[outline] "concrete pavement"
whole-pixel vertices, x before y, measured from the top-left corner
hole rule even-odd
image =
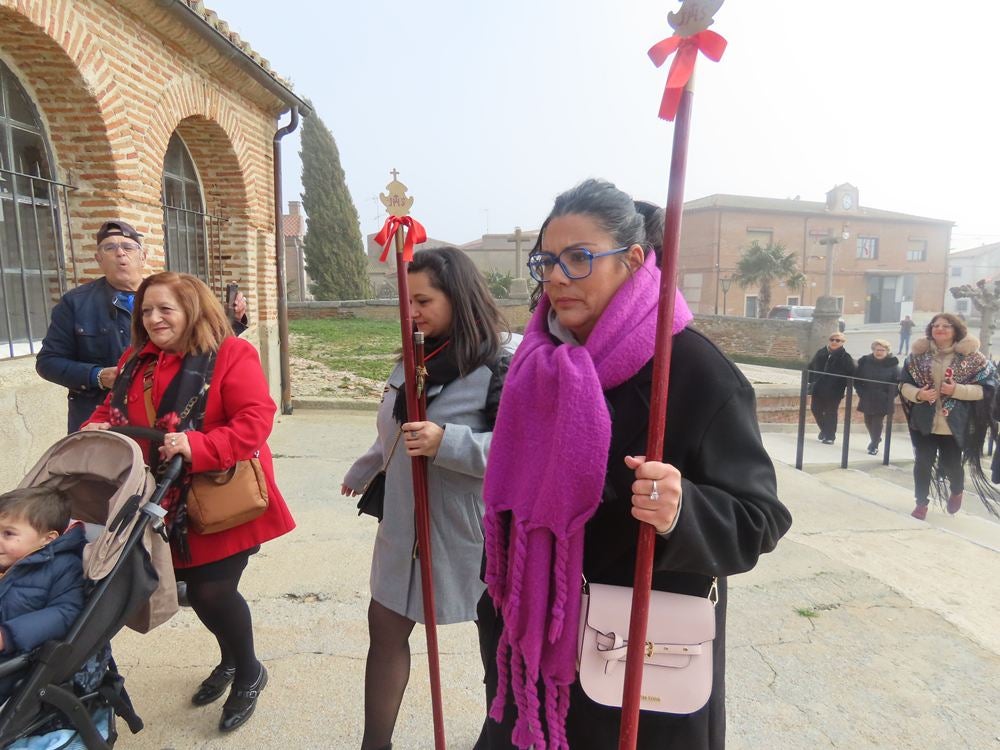
[[[781,496],[793,512],[795,525],[773,554],[765,556],[754,571],[730,579],[727,680],[730,749],[745,750],[827,747],[915,749],[1000,748],[1000,525],[965,511],[953,518],[933,507],[926,523],[909,518],[910,490],[878,473],[813,466],[817,473],[798,472],[789,466],[784,434],[767,432],[764,439],[775,458]],[[272,676],[253,720],[229,737],[216,731],[221,702],[206,708],[191,707],[188,697],[217,660],[213,642],[188,609],[148,636],[125,632],[114,641],[115,654],[146,729],[133,738],[123,726],[119,747],[155,750],[199,748],[358,748],[361,738],[368,570],[375,524],[338,493],[344,471],[375,437],[372,412],[304,411],[280,419],[270,443],[277,459],[278,480],[300,526],[293,534],[269,544],[251,561],[242,586],[254,612],[257,647]],[[484,713],[480,662],[473,624],[439,629],[449,748],[471,748]],[[402,708],[394,746],[399,750],[433,747],[423,631],[414,630],[411,684]],[[832,450],[813,441],[810,451]]]

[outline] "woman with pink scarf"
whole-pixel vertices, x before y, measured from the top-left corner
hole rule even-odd
[[[725,739],[724,670],[726,576],[752,569],[761,553],[771,551],[790,524],[790,516],[777,497],[774,470],[761,442],[752,388],[737,368],[704,336],[688,326],[693,316],[679,293],[676,300],[668,414],[651,416],[667,420],[664,462],[644,462],[660,274],[642,216],[629,196],[605,181],[588,180],[558,197],[529,260],[529,269],[544,291],[509,371],[502,396],[484,484],[487,592],[479,604],[480,641],[485,663],[488,713],[477,750],[517,748],[616,748],[621,710],[589,700],[577,680],[576,661],[581,582],[632,585],[639,521],[651,523],[658,533],[654,559],[653,589],[705,597],[718,577],[713,689],[706,706],[692,714],[640,713],[638,748],[722,750]]]

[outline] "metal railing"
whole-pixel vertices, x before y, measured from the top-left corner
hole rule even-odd
[[[74,283],[78,276],[71,232],[67,229],[69,212],[69,191],[77,189],[74,185],[0,168],[0,359],[36,354],[49,323],[51,308],[66,290],[67,282],[66,256],[70,259]]]
[[[856,381],[867,382],[882,387],[889,385],[897,386],[897,382],[860,378],[822,371],[814,371],[806,369],[802,371],[799,399],[800,399],[798,421],[795,468],[801,470],[803,466],[809,374],[821,375],[825,377],[845,379],[844,416],[842,431],[843,438],[842,443],[840,468],[847,468],[849,460],[849,451],[851,434],[854,385]],[[896,410],[897,396],[891,398],[891,408],[885,417],[882,465],[889,465],[893,427]]]
[[[166,265],[168,270],[192,274],[199,277],[219,293],[223,293],[223,266],[222,243],[223,225],[230,220],[223,216],[171,206],[163,204]]]

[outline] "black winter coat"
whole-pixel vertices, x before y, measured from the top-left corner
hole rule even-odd
[[[811,386],[811,393],[814,397],[829,400],[839,400],[843,398],[847,381],[845,377],[835,377],[835,375],[842,375],[849,376],[854,374],[855,364],[848,352],[842,347],[836,351],[832,351],[824,345],[813,357],[808,365],[808,370],[820,372],[810,372],[808,381]],[[831,373],[826,375],[821,373]]]
[[[880,360],[870,354],[859,358],[855,375],[859,379],[854,381],[854,386],[859,395],[858,411],[866,415],[885,416],[894,410],[900,371],[898,358],[890,354]],[[865,381],[868,380],[878,380],[886,382],[885,386]]]
[[[756,416],[754,390],[738,369],[701,333],[689,328],[674,336],[666,429],[664,461],[674,465],[682,474],[682,507],[674,530],[669,536],[656,538],[652,586],[658,590],[706,597],[713,576],[719,576],[719,599],[716,611],[717,634],[713,650],[715,671],[712,696],[704,708],[688,716],[641,712],[637,745],[640,750],[722,750],[725,745],[725,631],[727,592],[725,576],[752,570],[761,554],[772,550],[791,524],[791,515],[778,499],[773,465],[762,444]],[[639,524],[631,515],[631,487],[635,473],[624,465],[625,455],[643,455],[646,449],[652,370],[651,361],[629,381],[605,393],[612,419],[612,434],[604,499],[585,529],[584,574],[589,582],[632,586]],[[600,750],[617,747],[620,711],[591,702],[576,683],[572,686],[567,731],[572,750]],[[495,648],[500,632],[487,594],[479,610],[481,631],[493,629],[492,650],[484,638],[488,685],[496,689]],[[476,746],[496,750],[514,747],[491,736],[490,743]]]

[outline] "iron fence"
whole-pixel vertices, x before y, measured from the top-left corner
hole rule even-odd
[[[842,433],[843,437],[841,449],[841,468],[847,468],[849,460],[849,452],[851,432],[854,388],[854,383],[858,381],[870,383],[881,386],[897,384],[889,381],[860,378],[821,371],[806,370],[802,370],[800,393],[795,468],[801,470],[803,465],[808,387],[810,373],[832,378],[842,378],[846,380],[844,402],[845,406]],[[890,461],[891,446],[897,399],[894,395],[891,400],[891,408],[885,419],[882,464],[889,465]]]
[[[68,229],[69,193],[76,186],[40,177],[0,168],[0,359],[31,355],[37,352],[48,327],[51,309],[67,289],[66,257],[70,259],[72,280],[76,284],[78,273],[71,233]]]

